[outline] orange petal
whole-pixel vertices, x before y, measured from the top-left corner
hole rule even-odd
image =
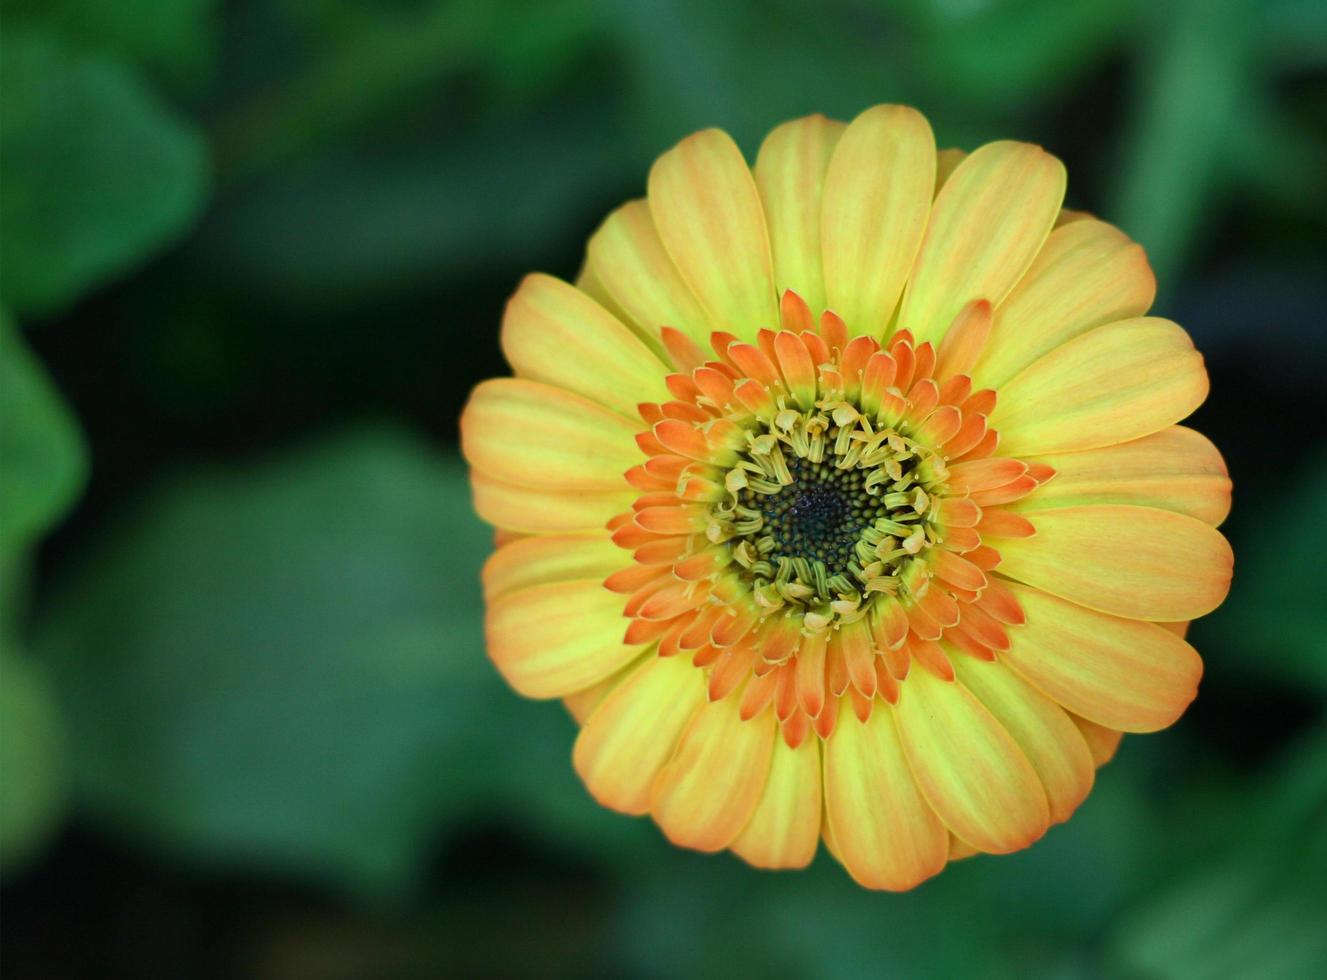
[[[1026,518],[998,507],[989,507],[983,513],[982,518],[977,527],[978,532],[985,538],[1025,538],[1035,535],[1035,526]]]
[[[986,586],[986,577],[982,570],[958,555],[941,548],[931,550],[929,559],[938,577],[961,589],[978,592]]]
[[[977,492],[1007,485],[1026,473],[1027,465],[1023,461],[1006,457],[995,457],[956,463],[950,466],[949,486],[954,492],[963,493]]]
[[[795,664],[796,688],[799,702],[806,713],[812,717],[819,715],[825,701],[825,676],[826,636],[822,633],[803,638]]]
[[[844,625],[839,631],[845,667],[850,682],[855,689],[868,699],[874,696],[876,688],[875,656],[876,652],[867,620],[863,619]]]
[[[938,352],[935,377],[943,379],[953,376],[969,374],[985,348],[992,323],[992,310],[990,302],[984,299],[975,299],[959,311],[943,338]]]

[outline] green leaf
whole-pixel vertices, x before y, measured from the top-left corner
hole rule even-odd
[[[375,430],[330,441],[256,469],[183,477],[151,496],[56,597],[39,620],[35,647],[50,659],[70,725],[78,802],[100,819],[153,844],[199,860],[261,863],[368,893],[393,892],[411,885],[434,838],[463,820],[489,820],[497,814],[590,850],[642,828],[599,809],[580,788],[568,762],[574,727],[560,705],[525,703],[507,690],[484,655],[478,569],[491,544],[491,532],[472,515],[463,466],[438,460],[412,437]]]
[[[0,308],[0,516],[0,557],[10,559],[25,549],[60,518],[81,492],[87,477],[87,453],[78,424],[34,355],[28,349],[9,316]],[[0,572],[7,579],[14,568],[8,560]]]
[[[84,291],[125,273],[178,236],[198,216],[207,186],[206,150],[200,135],[165,108],[129,69],[104,57],[71,52],[50,36],[34,31],[6,30],[0,45],[0,90],[4,91],[5,110],[0,119],[0,216],[5,231],[0,243],[0,297],[20,313],[54,313]]]
[[[1327,837],[1327,729],[1322,728],[1294,747],[1273,778],[1243,794],[1240,803],[1227,803],[1227,836],[1195,867],[1172,881],[1154,898],[1132,911],[1117,930],[1110,950],[1119,975],[1152,977],[1168,980],[1202,980],[1248,976],[1278,980],[1321,975],[1327,953]]]
[[[1141,32],[1146,41],[1131,120],[1111,212],[1122,228],[1144,246],[1163,288],[1183,265],[1196,235],[1213,219],[1209,207],[1229,175],[1227,158],[1238,154],[1234,148],[1247,137],[1241,111],[1249,102],[1245,91],[1261,87],[1254,56],[1259,37],[1251,27],[1257,6],[1248,0],[1180,0],[1176,3],[1155,5],[1149,10],[1149,28]]]
[[[965,102],[999,113],[1011,105],[1024,105],[1059,98],[1066,88],[1107,58],[1135,18],[1137,4],[1131,0],[1085,0],[1067,4],[1059,0],[999,0],[987,3],[924,3],[911,16],[920,25],[917,66],[937,94],[957,95]]]
[[[0,773],[0,868],[7,874],[31,860],[59,822],[66,800],[66,777],[63,736],[58,710],[51,696],[48,681],[40,664],[14,653],[5,643],[0,649]]]
[[[10,26],[41,26],[51,30],[78,47],[99,51],[111,56],[141,63],[172,81],[181,81],[198,77],[211,61],[212,30],[211,16],[218,5],[217,0],[119,0],[111,4],[96,0],[5,0],[0,7]]]
[[[1270,537],[1255,530],[1249,540],[1234,540],[1238,566],[1229,599],[1209,618],[1198,621],[1193,628],[1200,648],[1227,651],[1223,665],[1230,672],[1255,673],[1260,678],[1277,680],[1295,690],[1317,691],[1319,697],[1327,698],[1327,609],[1321,600],[1321,561],[1327,546],[1327,496],[1321,491],[1327,480],[1327,458],[1313,458],[1295,482],[1284,489],[1278,509],[1278,526],[1289,531]]]

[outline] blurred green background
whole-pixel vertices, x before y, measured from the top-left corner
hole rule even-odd
[[[1,0],[0,26],[0,868],[5,977],[731,977],[1306,977],[1327,974],[1327,384],[1327,6],[1317,0],[825,0],[644,0],[582,4],[568,0]],[[807,873],[771,874],[669,848],[650,824],[602,812],[580,788],[568,762],[574,727],[560,705],[526,703],[504,689],[483,655],[477,572],[491,538],[472,515],[456,444],[456,415],[472,383],[503,371],[495,338],[503,301],[527,269],[574,276],[585,238],[610,207],[642,192],[649,162],[690,130],[725,126],[751,155],[773,124],[814,110],[845,118],[878,101],[908,101],[929,114],[943,146],[1007,136],[1042,142],[1069,164],[1071,204],[1115,221],[1147,246],[1163,286],[1157,309],[1185,324],[1209,360],[1214,393],[1194,421],[1226,452],[1235,480],[1236,585],[1225,607],[1191,632],[1208,665],[1199,701],[1171,732],[1126,741],[1075,819],[1016,857],[966,860],[908,896],[864,893],[823,855]]]

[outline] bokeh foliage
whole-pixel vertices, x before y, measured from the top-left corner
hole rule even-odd
[[[235,0],[2,0],[0,13],[0,549],[0,860],[18,965],[52,977],[104,964],[139,975],[632,975],[1305,977],[1327,969],[1327,612],[1321,314],[1327,302],[1327,7],[1309,0],[932,0],[716,3],[699,0]],[[676,852],[648,824],[603,812],[582,791],[567,761],[574,727],[559,705],[525,703],[505,689],[484,657],[478,570],[492,538],[471,515],[454,419],[469,384],[500,371],[495,332],[505,294],[530,267],[573,276],[586,235],[610,207],[642,192],[649,161],[675,139],[706,124],[728,128],[750,154],[777,121],[814,110],[845,118],[887,99],[922,106],[946,146],[1011,136],[1044,142],[1070,164],[1070,202],[1116,221],[1146,245],[1162,283],[1161,312],[1183,322],[1210,361],[1215,393],[1196,421],[1226,451],[1235,479],[1236,586],[1227,605],[1192,631],[1208,665],[1200,701],[1171,733],[1126,741],[1075,820],[1023,855],[968,860],[906,897],[863,893],[824,857],[802,875],[755,874],[733,859]],[[144,948],[111,934],[76,957],[41,930],[82,930],[103,911],[74,887],[87,874],[134,896],[121,916],[141,928],[167,905],[218,960],[157,937]],[[219,880],[239,912],[216,916],[210,897]]]

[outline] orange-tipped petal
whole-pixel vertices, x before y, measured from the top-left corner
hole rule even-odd
[[[841,136],[828,165],[822,200],[821,242],[827,306],[840,315],[852,333],[882,336],[901,294],[928,220],[934,183],[935,147],[930,125],[920,113],[904,106],[877,106],[856,117]]]
[[[935,371],[936,377],[943,379],[953,376],[969,374],[985,347],[992,321],[992,310],[990,302],[985,299],[975,299],[959,311],[940,344]]]
[[[651,813],[669,840],[678,845],[704,851],[717,851],[732,844],[754,814],[768,780],[775,737],[775,725],[772,711],[746,722],[740,718],[736,698],[707,703],[697,711],[682,735],[676,753],[658,773],[651,789]]]
[[[790,391],[804,411],[814,408],[816,396],[816,371],[810,355],[804,343],[794,334],[787,331],[781,331],[775,337],[774,345],[779,366]]]
[[[773,750],[769,776],[758,805],[750,820],[732,845],[733,852],[754,867],[773,869],[806,867],[814,857],[820,838],[822,808],[820,744],[818,740],[800,741],[796,747],[790,747],[785,738],[777,738]]]
[[[1115,228],[1100,221],[1090,220],[1064,225],[1051,232],[1023,279],[995,312],[990,341],[974,372],[978,385],[1002,386],[1030,363],[1074,337],[1103,324],[1140,316],[1149,309],[1156,291],[1155,279],[1141,247]]]
[[[895,732],[893,710],[875,710],[865,725],[850,717],[837,726],[824,746],[824,784],[826,817],[832,834],[834,853],[857,882],[870,888],[898,891],[908,890],[943,869],[948,855],[948,832],[922,795]]]
[[[904,686],[896,711],[901,741],[922,792],[948,827],[961,839],[988,853],[1004,853],[1025,847],[1043,835],[1051,818],[1048,801],[1037,773],[1018,744],[993,715],[963,685],[942,681],[928,671],[915,671]]]
[[[1157,731],[1173,723],[1194,698],[1202,672],[1202,660],[1187,642],[1159,625],[1098,613],[1023,585],[1010,585],[1027,617],[1027,624],[1012,632],[1010,648],[1000,658],[1043,692],[1074,713],[1112,729],[1137,732]]]
[[[1233,560],[1232,549],[1219,532],[1193,517],[1152,508],[1114,505],[1089,505],[1037,511],[1035,537],[1000,541],[1001,574],[1090,608],[1140,620],[1175,621],[1201,617],[1219,605],[1229,591]]]
[[[574,768],[599,804],[635,816],[649,811],[650,789],[656,774],[670,757],[685,726],[704,702],[703,675],[683,659],[649,657],[597,706],[588,717],[576,741],[573,756]]]
[[[641,339],[582,291],[558,279],[542,274],[528,275],[506,305],[500,336],[503,352],[518,376],[573,391],[632,418],[641,399],[661,402],[667,395],[662,383],[665,366]]]
[[[461,419],[462,451],[470,465],[498,480],[521,485],[567,490],[620,490],[626,486],[623,474],[642,460],[634,441],[637,425],[625,417],[593,401],[560,388],[521,379],[496,379],[483,382],[473,390]]]
[[[647,203],[641,199],[624,205],[610,215],[590,239],[588,250],[590,261],[604,288],[633,322],[643,336],[654,336],[665,325],[678,329],[698,343],[705,343],[713,327],[706,313],[682,278],[660,239]]]
[[[659,236],[678,271],[716,324],[742,337],[753,337],[759,328],[778,324],[777,298],[764,213],[754,179],[739,149],[727,133],[712,128],[690,135],[657,160],[649,173],[648,202]]]
[[[622,598],[606,590],[597,579],[551,582],[514,590],[490,603],[484,620],[489,656],[511,686],[520,693],[533,698],[558,697],[591,686],[627,664],[641,649],[622,644]]]
[[[1155,318],[1139,318],[1100,326],[1053,350],[1026,368],[1001,389],[1001,399],[991,416],[991,423],[1001,434],[1003,452],[1023,456],[1101,448],[1150,435],[1185,418],[1205,400],[1210,385],[1202,360],[1185,331],[1171,321]]]
[[[821,260],[821,195],[830,158],[845,126],[822,115],[813,115],[785,123],[772,130],[761,145],[754,168],[755,180],[764,208],[769,234],[776,286],[781,291],[794,290],[812,307],[819,309],[826,305]]]
[[[1055,703],[1003,665],[964,658],[956,658],[959,682],[970,691],[1010,734],[1037,773],[1048,798],[1051,823],[1059,823],[1068,819],[1093,787],[1095,767],[1088,745],[1070,717]]]

